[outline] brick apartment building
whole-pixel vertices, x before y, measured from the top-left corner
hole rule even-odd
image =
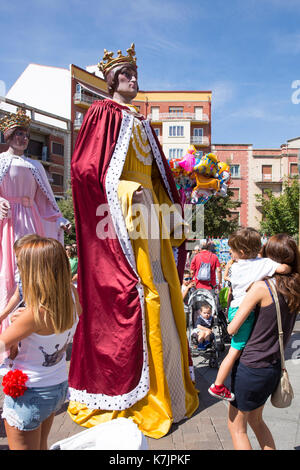
[[[241,206],[238,210],[240,224],[258,227],[261,214],[254,194],[262,194],[269,187],[276,194],[281,194],[283,177],[297,172],[297,158],[300,147],[300,138],[290,139],[278,149],[254,149],[252,144],[211,144],[211,106],[213,98],[211,91],[139,91],[134,103],[142,114],[150,119],[167,158],[179,158],[184,156],[189,146],[194,145],[198,151],[204,154],[211,151],[215,152],[221,161],[230,163],[232,175],[231,187],[235,198],[241,201]],[[51,125],[51,116],[61,117],[62,121],[70,123],[66,134],[54,134],[54,147],[48,131],[44,134],[48,136],[43,145],[47,147],[49,162],[44,164],[53,178],[52,184],[57,194],[62,194],[62,186],[54,183],[62,183],[62,169],[59,170],[59,165],[62,160],[62,147],[56,144],[63,145],[60,139],[64,140],[64,191],[67,188],[70,176],[70,162],[76,139],[86,111],[93,102],[108,97],[106,84],[96,64],[83,69],[73,64],[67,69],[30,63],[7,94],[7,98],[26,104],[28,108],[43,110],[48,116],[46,122]],[[41,143],[41,137],[35,136],[34,140]],[[36,157],[41,158],[41,149]]]
[[[71,112],[70,116],[72,124],[72,151],[74,148],[76,139],[86,112],[93,102],[98,100],[102,100],[108,97],[108,95],[106,83],[101,74],[98,70],[97,66],[93,66],[87,67],[88,71],[72,64],[70,66],[71,88],[70,104]]]
[[[210,151],[211,135],[211,91],[140,91],[133,103],[144,116],[150,119],[167,158],[181,158],[189,147],[192,143],[199,152],[206,153]],[[84,114],[94,101],[108,97],[106,83],[96,66],[91,66],[84,70],[72,64],[70,68],[71,74],[71,120],[73,124],[73,131],[72,138],[74,147],[78,132],[83,121]]]
[[[240,225],[249,226],[259,228],[259,222],[262,216],[260,207],[256,198],[256,194],[263,195],[267,190],[271,190],[276,197],[282,193],[282,185],[285,178],[298,175],[298,161],[300,149],[300,138],[294,138],[289,140],[279,148],[275,149],[254,149],[252,144],[212,144],[212,152],[216,153],[221,161],[228,162],[231,168],[232,177],[230,187],[234,193],[234,198],[241,202],[240,208],[236,209],[236,214],[238,211]]]
[[[134,103],[139,109],[141,113],[151,120],[152,125],[158,137],[167,158],[180,158],[184,156],[189,146],[194,145],[198,152],[204,154],[210,151],[211,139],[211,91],[141,91],[137,96]]]
[[[12,100],[7,99],[1,103],[0,118],[4,117],[9,112],[16,112],[17,108],[22,107],[26,109],[27,113],[31,118],[30,127],[30,138],[28,147],[25,153],[29,158],[40,160],[43,165],[52,188],[56,199],[64,197],[66,186],[64,175],[65,162],[70,156],[70,122],[60,117]],[[2,132],[0,138],[0,153],[7,150],[8,146],[4,141]],[[42,122],[43,118],[50,118],[53,124]],[[55,121],[57,125],[54,125]]]
[[[248,144],[213,144],[211,149],[218,157],[220,161],[223,161],[229,164],[231,169],[231,181],[230,188],[234,194],[233,198],[241,202],[241,206],[234,211],[232,211],[234,215],[239,215],[239,224],[244,226],[248,225],[249,207],[248,201],[249,193],[249,161],[251,157],[252,146]]]

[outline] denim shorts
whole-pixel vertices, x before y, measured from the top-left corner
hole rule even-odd
[[[275,363],[263,368],[252,368],[247,366],[238,360],[234,365],[231,377],[231,389],[235,396],[235,400],[231,402],[234,407],[241,411],[247,412],[252,411],[264,405],[269,397],[275,390],[279,382],[281,373],[281,365],[280,360]]]
[[[68,391],[68,380],[60,384],[46,387],[32,388],[28,388],[22,396],[15,398],[6,395],[4,400],[2,418],[6,419],[7,423],[11,426],[15,427],[22,431],[30,431],[38,428],[42,422],[46,420],[52,413],[54,413],[60,409],[66,400]]]

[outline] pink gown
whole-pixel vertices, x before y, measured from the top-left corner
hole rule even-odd
[[[29,234],[36,233],[42,236],[52,237],[58,239],[59,229],[58,219],[62,217],[61,213],[55,209],[37,183],[24,157],[13,157],[11,164],[0,185],[0,197],[9,201],[11,208],[7,217],[0,221],[0,312],[2,312],[16,288],[16,283],[18,279],[18,275],[15,257],[13,248],[14,242],[25,235]],[[3,331],[9,325],[9,316],[1,322],[0,331]],[[0,356],[0,364],[4,358]]]

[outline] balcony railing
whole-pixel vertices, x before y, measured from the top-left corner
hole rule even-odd
[[[276,176],[269,174],[271,175],[265,175],[254,177],[254,182],[258,184],[273,183],[282,183],[282,178],[278,176]]]
[[[91,96],[83,92],[76,92],[74,95],[74,104],[81,104],[85,106],[89,106],[95,101],[103,99],[99,96]]]
[[[188,120],[209,123],[209,118],[207,114],[198,115],[195,113],[191,113],[184,112],[180,113],[168,113],[150,114],[146,117],[154,122],[158,122],[168,120]]]
[[[196,144],[206,146],[210,145],[209,144],[209,138],[206,136],[191,136],[191,142],[192,144]]]

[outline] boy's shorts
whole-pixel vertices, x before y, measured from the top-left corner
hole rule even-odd
[[[252,330],[255,318],[255,313],[256,312],[252,311],[246,320],[240,327],[236,334],[232,337],[231,344],[231,345],[234,349],[241,350],[244,348],[248,340]],[[229,307],[228,312],[228,319],[230,323],[233,319],[239,307]]]

